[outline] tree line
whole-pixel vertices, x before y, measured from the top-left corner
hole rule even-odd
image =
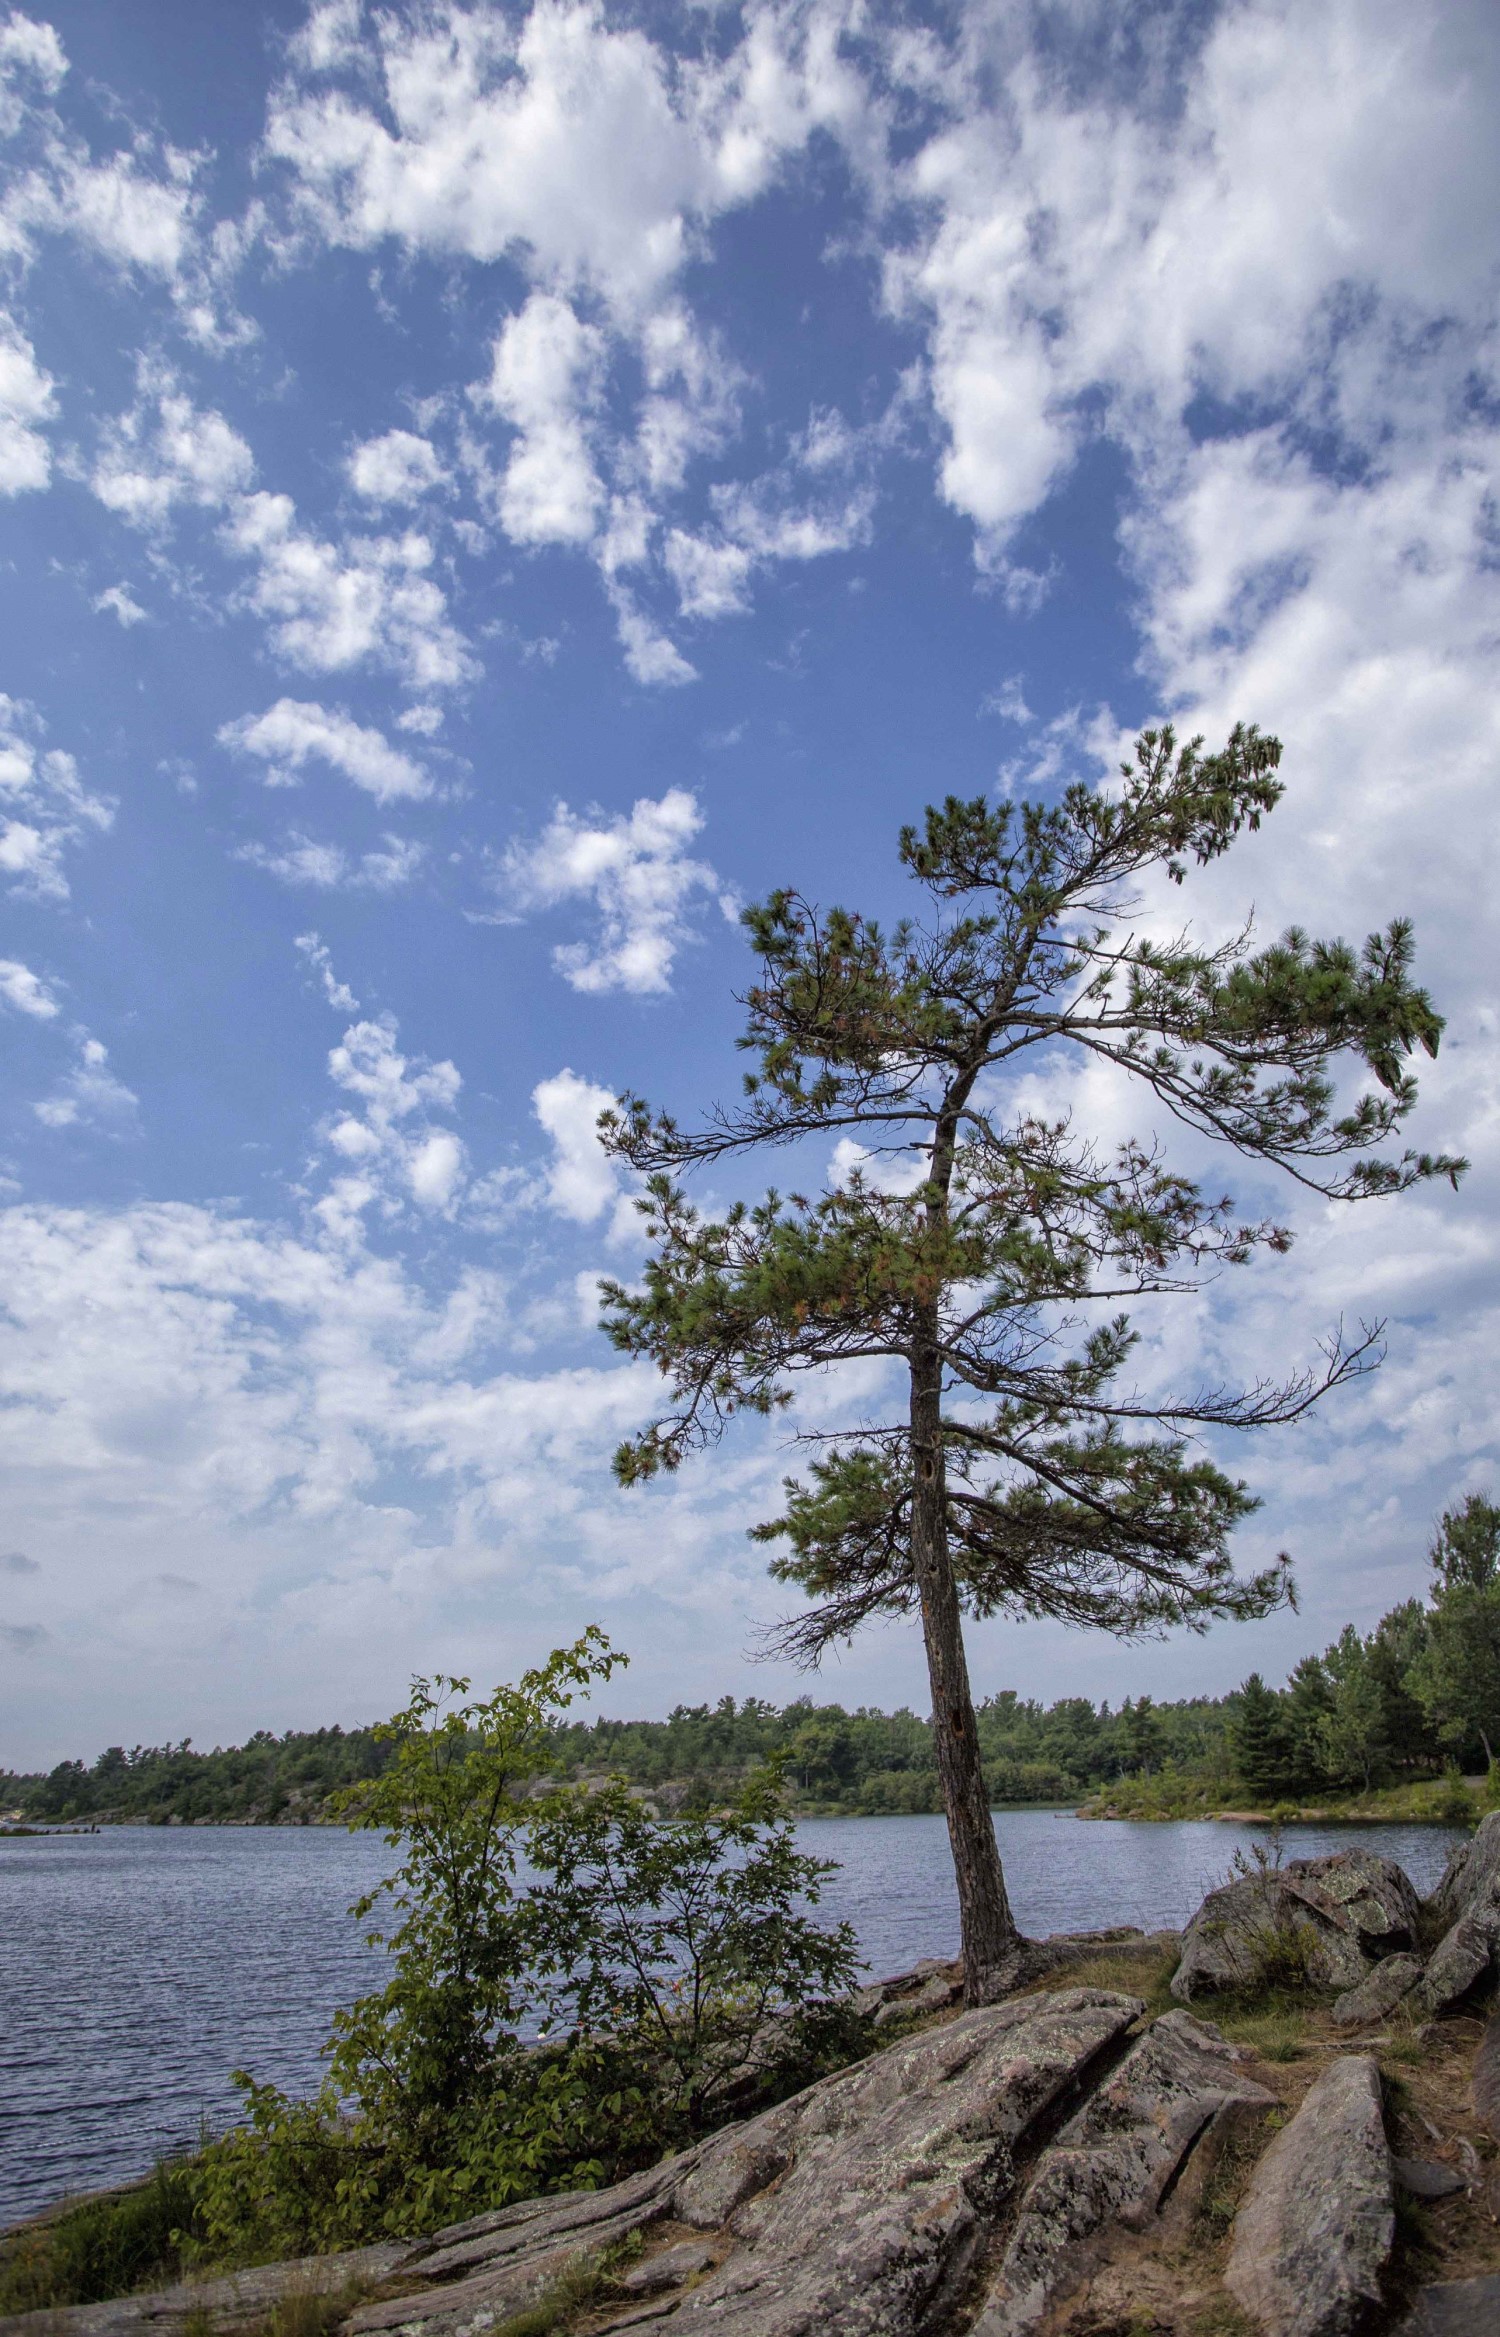
[[[1112,1706],[1073,1695],[1045,1705],[1007,1688],[975,1708],[983,1777],[990,1805],[1071,1802],[1136,1779],[1168,1792],[1175,1782],[1198,1784],[1212,1801],[1245,1796],[1257,1806],[1297,1796],[1355,1793],[1435,1776],[1452,1765],[1471,1773],[1489,1766],[1500,1732],[1500,1505],[1476,1493],[1442,1517],[1431,1548],[1429,1597],[1398,1604],[1365,1636],[1349,1625],[1323,1653],[1302,1659],[1279,1691],[1253,1673],[1232,1695],[1158,1703],[1145,1695]],[[779,1762],[791,1803],[804,1811],[872,1815],[935,1812],[943,1806],[930,1720],[911,1711],[726,1696],[715,1704],[678,1705],[665,1720],[560,1720],[548,1738],[549,1774],[574,1781],[620,1776],[669,1814],[693,1815],[722,1804],[757,1767]],[[107,1751],[94,1763],[62,1762],[46,1775],[0,1777],[0,1799],[31,1820],[287,1824],[320,1820],[336,1791],[383,1775],[392,1753],[374,1728],[259,1733],[244,1746],[200,1752],[189,1744]]]

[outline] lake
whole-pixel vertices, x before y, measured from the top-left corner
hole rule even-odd
[[[379,1837],[331,1829],[113,1828],[96,1834],[0,1840],[0,2225],[73,2191],[91,2190],[147,2172],[156,2156],[228,2121],[237,2107],[228,2072],[237,2066],[299,2093],[314,2089],[320,2072],[317,2050],[334,2008],[382,1982],[385,1957],[367,1947],[347,1905],[388,1871],[391,1855]],[[1069,1810],[1000,1811],[995,1819],[1013,1902],[1021,1926],[1033,1935],[1122,1924],[1180,1928],[1253,1832],[1213,1822],[1154,1824],[1078,1821]],[[841,1865],[824,1896],[823,1913],[851,1921],[874,1978],[958,1951],[957,1909],[944,1820],[926,1816],[802,1821],[801,1846]],[[1423,1893],[1437,1882],[1455,1838],[1433,1827],[1287,1827],[1288,1858],[1360,1844],[1399,1861]]]

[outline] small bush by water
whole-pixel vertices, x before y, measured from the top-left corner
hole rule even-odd
[[[798,1851],[775,1769],[751,1777],[726,1809],[661,1820],[619,1779],[536,1794],[559,1709],[622,1661],[596,1630],[486,1701],[466,1703],[467,1681],[416,1681],[409,1706],[380,1732],[394,1747],[382,1774],[345,1797],[347,1823],[382,1829],[403,1863],[354,1913],[392,1907],[390,1983],[338,2013],[324,2051],[330,2072],[318,2096],[300,2102],[239,2072],[248,2123],[211,2143],[191,2165],[196,2242],[212,2262],[253,2262],[420,2232],[545,2191],[601,2185],[801,2086],[865,2049],[868,2028],[842,2003],[856,1972],[850,1927],[822,1928],[808,1914],[831,1867]],[[543,2012],[541,2040],[522,2044],[522,2017]],[[536,1880],[519,1887],[522,1858]]]

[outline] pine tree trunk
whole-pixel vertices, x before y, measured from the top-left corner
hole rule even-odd
[[[966,2004],[990,2003],[1015,1982],[1021,1938],[1011,1912],[984,1784],[962,1631],[959,1601],[948,1548],[940,1411],[941,1365],[935,1347],[912,1355],[911,1414],[913,1452],[912,1559],[919,1592],[932,1702],[934,1741],[958,1889]]]

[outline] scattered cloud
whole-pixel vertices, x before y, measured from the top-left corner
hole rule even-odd
[[[38,365],[32,343],[5,312],[0,310],[0,494],[11,495],[47,488],[51,474],[51,449],[40,427],[56,414],[55,383]]]
[[[323,761],[381,802],[427,796],[432,784],[428,774],[408,756],[392,746],[378,730],[360,725],[344,710],[283,698],[260,716],[244,716],[220,726],[217,736],[221,745],[264,762],[267,786],[293,786],[309,761]]]
[[[380,437],[363,442],[350,453],[346,470],[357,494],[379,506],[412,504],[447,483],[448,476],[430,440],[404,430],[395,428]]]
[[[572,899],[591,900],[600,917],[597,942],[560,945],[553,960],[573,988],[595,994],[618,989],[642,995],[668,991],[676,952],[692,936],[689,908],[704,893],[723,898],[720,880],[706,863],[689,858],[687,849],[704,824],[694,795],[672,788],[660,800],[639,799],[629,814],[589,822],[562,804],[534,844],[512,846],[505,859],[501,881],[508,897],[520,908],[550,908]]]
[[[39,1563],[23,1552],[11,1551],[0,1555],[0,1572],[18,1576],[38,1574],[41,1570]]]
[[[43,727],[33,706],[0,693],[0,879],[9,879],[12,893],[40,900],[67,900],[70,888],[63,868],[64,854],[92,832],[106,831],[113,822],[115,806],[109,799],[89,793],[81,783],[75,758],[61,750],[43,748],[39,743]]]
[[[292,886],[392,892],[412,881],[427,855],[423,844],[388,832],[381,845],[356,856],[335,843],[318,841],[293,831],[279,848],[253,842],[240,847],[235,856]]]
[[[497,518],[511,540],[522,545],[588,543],[594,535],[605,492],[589,444],[589,421],[600,400],[605,343],[601,332],[581,322],[568,302],[547,294],[533,294],[521,311],[509,318],[493,345],[491,377],[474,391],[477,401],[508,421],[518,433],[494,497]]]
[[[14,1010],[33,1018],[46,1020],[54,1018],[59,1012],[57,999],[47,984],[21,961],[0,958],[0,1001]]]
[[[358,1013],[360,1003],[349,986],[338,979],[334,973],[330,951],[315,930],[295,937],[294,945],[318,977],[328,1004],[337,1012]]]
[[[47,1127],[58,1130],[84,1124],[116,1129],[133,1120],[140,1099],[108,1069],[108,1050],[99,1040],[83,1034],[80,1041],[78,1063],[50,1096],[32,1105],[36,1117]]]
[[[336,545],[299,526],[291,497],[262,492],[242,498],[223,526],[225,545],[254,562],[258,573],[244,595],[246,604],[268,621],[274,647],[287,662],[313,672],[337,671],[367,662],[384,666],[416,690],[452,688],[477,673],[476,662],[450,620],[443,591],[428,575],[434,556],[430,539],[413,530],[399,537],[351,537]]]
[[[130,525],[160,531],[179,501],[205,509],[223,508],[251,486],[256,468],[249,445],[218,411],[198,409],[172,369],[155,359],[141,358],[137,370],[137,394],[134,406],[105,427],[90,483],[96,497]]]
[[[120,583],[104,589],[90,604],[94,613],[112,614],[123,629],[128,629],[146,620],[147,612],[134,598],[126,584]]]
[[[466,1180],[466,1150],[455,1131],[431,1125],[430,1114],[453,1109],[463,1082],[452,1062],[412,1062],[398,1049],[395,1018],[385,1015],[353,1024],[329,1055],[329,1075],[354,1105],[324,1127],[325,1144],[345,1169],[316,1208],[323,1224],[342,1241],[353,1239],[364,1212],[377,1204],[388,1214],[413,1200],[421,1209],[450,1212]]]
[[[617,1204],[620,1194],[618,1171],[601,1146],[597,1132],[598,1117],[618,1100],[606,1087],[588,1081],[567,1068],[535,1086],[531,1099],[536,1118],[553,1143],[553,1158],[545,1176],[548,1205],[557,1213],[580,1224],[592,1224]]]
[[[32,1652],[50,1636],[44,1626],[37,1624],[20,1625],[0,1624],[0,1642],[11,1654],[24,1655]]]

